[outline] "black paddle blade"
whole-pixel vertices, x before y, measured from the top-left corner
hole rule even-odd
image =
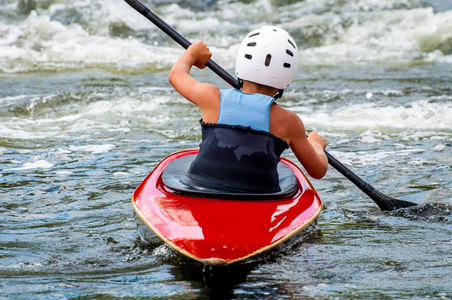
[[[388,196],[383,194],[374,188],[370,186],[369,190],[364,192],[369,196],[369,197],[373,199],[376,204],[378,205],[381,210],[386,211],[392,211],[397,209],[410,207],[418,205],[415,203],[403,200],[399,200]]]

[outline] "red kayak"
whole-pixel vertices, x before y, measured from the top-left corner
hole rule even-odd
[[[282,157],[280,165],[285,169],[280,172],[280,185],[283,191],[273,194],[248,194],[217,192],[204,188],[194,189],[182,185],[180,177],[186,170],[180,165],[187,165],[198,153],[197,148],[174,153],[163,159],[137,188],[133,194],[132,201],[135,212],[145,225],[167,244],[179,252],[193,259],[208,265],[225,265],[241,261],[269,250],[286,241],[317,220],[322,208],[322,203],[317,193],[302,171],[292,162]],[[281,175],[284,171],[286,175]]]

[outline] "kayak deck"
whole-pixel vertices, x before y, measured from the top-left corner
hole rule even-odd
[[[132,204],[137,215],[156,235],[169,245],[184,255],[208,265],[222,265],[234,263],[271,249],[294,235],[313,222],[320,213],[322,206],[319,196],[301,170],[293,163],[286,159],[282,158],[281,162],[293,170],[299,184],[299,190],[290,198],[271,200],[230,200],[194,197],[177,194],[163,184],[162,174],[166,166],[173,160],[189,155],[196,155],[199,150],[184,150],[170,155],[160,162],[138,187],[132,196]]]

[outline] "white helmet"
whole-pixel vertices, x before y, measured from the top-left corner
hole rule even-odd
[[[260,84],[276,88],[281,90],[288,87],[296,73],[298,65],[298,52],[296,43],[289,33],[282,29],[274,26],[263,26],[249,33],[244,39],[239,47],[236,60],[236,74],[238,78]]]

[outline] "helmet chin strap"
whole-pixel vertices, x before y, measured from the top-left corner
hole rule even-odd
[[[281,89],[272,97],[276,100],[279,99],[283,96],[284,91],[285,90]]]

